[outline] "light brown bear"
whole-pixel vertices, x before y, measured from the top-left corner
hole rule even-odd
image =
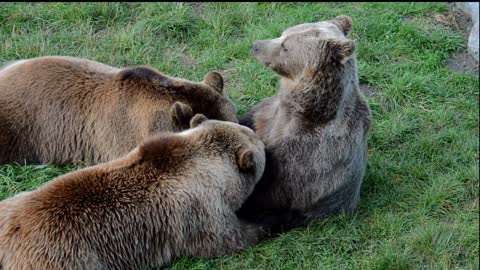
[[[16,270],[39,269],[149,269],[167,264],[177,257],[190,256],[213,257],[236,253],[259,241],[265,235],[261,228],[238,219],[235,213],[246,199],[263,173],[265,160],[264,146],[252,130],[234,123],[207,119],[202,115],[196,115],[191,121],[192,129],[175,134],[161,134],[148,140],[120,159],[90,167],[58,177],[34,191],[21,193],[0,203],[0,268]]]
[[[302,24],[286,29],[278,39],[254,41],[252,52],[254,58],[274,71],[281,76],[279,95],[267,99],[254,108],[240,119],[240,123],[255,129],[257,134],[265,144],[267,160],[265,174],[239,213],[246,218],[267,224],[279,223],[286,229],[303,225],[314,220],[343,212],[350,213],[355,209],[359,201],[360,188],[367,164],[367,134],[371,124],[371,115],[368,104],[359,90],[357,66],[355,52],[355,42],[345,37],[351,30],[352,20],[347,16],[339,16],[332,20]],[[281,226],[271,231],[282,230]]]
[[[170,131],[175,132],[188,128],[189,120],[197,113],[201,113],[211,119],[238,122],[234,105],[223,93],[223,78],[218,72],[211,72],[205,76],[204,81],[199,83],[167,76],[149,67],[139,67],[120,69],[89,60],[70,57],[41,57],[28,60],[17,61],[0,70],[0,163],[23,162],[34,162],[60,164],[69,164],[83,161],[96,163],[110,160],[124,155],[149,136],[157,132]]]

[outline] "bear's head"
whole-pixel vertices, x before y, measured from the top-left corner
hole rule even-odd
[[[162,82],[168,87],[177,86],[183,87],[186,91],[185,100],[175,102],[170,109],[173,120],[180,129],[181,130],[188,129],[190,120],[197,113],[206,115],[209,119],[213,119],[238,123],[235,107],[230,99],[223,93],[224,84],[222,75],[218,72],[212,71],[207,74],[202,82],[198,84],[191,84],[193,87],[186,81],[182,81],[178,80],[172,83],[170,78]]]
[[[197,114],[190,120],[190,129],[177,133],[163,133],[154,136],[136,148],[122,164],[142,164],[150,167],[149,171],[156,170],[171,172],[180,166],[182,175],[193,173],[196,177],[211,174],[210,181],[215,178],[218,182],[207,182],[209,186],[225,189],[224,196],[234,210],[238,210],[242,204],[251,193],[263,174],[266,162],[264,144],[251,129],[232,122],[213,120],[209,120],[202,114]],[[193,167],[192,160],[196,165],[196,170],[188,172]]]
[[[314,23],[305,23],[288,28],[282,32],[281,36],[275,39],[267,40],[257,40],[253,42],[252,55],[256,60],[270,68],[283,77],[294,80],[300,76],[304,76],[306,71],[311,74],[318,72],[318,69],[325,65],[344,65],[346,62],[354,57],[355,42],[345,37],[351,31],[352,21],[350,17],[341,15],[331,20]]]
[[[258,182],[263,174],[265,163],[265,155],[264,144],[257,136],[254,131],[247,127],[234,123],[215,120],[208,120],[203,114],[197,114],[191,119],[190,126],[190,133],[192,129],[200,128],[205,130],[203,138],[210,138],[207,143],[212,145],[211,149],[217,149],[217,154],[223,155],[239,173],[243,181],[250,182]]]
[[[219,186],[224,188],[229,187],[225,190],[223,195],[229,203],[232,210],[237,211],[253,191],[254,187],[263,175],[266,161],[264,143],[257,136],[253,130],[238,124],[223,121],[213,120],[209,120],[201,114],[196,114],[191,121],[191,128],[188,132],[200,129],[201,131],[198,141],[201,141],[211,156],[221,157],[221,162],[216,166],[215,173],[221,175],[222,181]]]
[[[224,88],[224,80],[221,74],[215,71],[212,71],[205,75],[203,82],[210,90],[212,94],[215,106],[213,106],[209,109],[205,108],[203,113],[198,111],[210,119],[213,119],[238,123],[238,120],[236,114],[236,109],[232,102],[225,94],[223,90]]]
[[[153,94],[156,98],[159,97],[173,102],[170,108],[171,115],[178,130],[182,130],[188,128],[190,119],[197,113],[205,114],[209,119],[213,119],[238,123],[235,107],[230,99],[223,93],[224,81],[222,75],[214,70],[205,75],[202,82],[195,82],[179,78],[170,77],[148,66],[142,66],[140,67],[126,68],[120,72],[117,76],[118,81],[122,87],[133,89],[143,88],[151,91],[145,91],[149,96]],[[139,91],[131,91],[137,93]]]

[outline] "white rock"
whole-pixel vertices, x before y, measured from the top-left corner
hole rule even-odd
[[[476,23],[479,21],[479,2],[456,2],[455,5],[466,13],[471,17],[473,22]]]
[[[479,36],[479,2],[456,2],[455,5],[466,13],[471,17],[474,24],[469,37],[468,44],[468,51],[478,63],[479,59],[479,41],[480,43]]]
[[[479,22],[477,21],[473,27],[469,37],[468,44],[468,50],[471,55],[475,58],[478,63],[479,59],[479,41],[480,43],[479,36]]]

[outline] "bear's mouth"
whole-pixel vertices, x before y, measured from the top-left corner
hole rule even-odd
[[[258,56],[254,54],[252,55],[254,59],[258,61],[260,63],[266,66],[266,67],[270,67],[271,63],[272,62],[266,59],[262,59],[265,57]]]

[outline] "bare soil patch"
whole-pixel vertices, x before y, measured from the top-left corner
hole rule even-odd
[[[452,71],[457,72],[470,74],[474,75],[478,75],[479,69],[479,63],[477,63],[473,57],[465,50],[466,51],[459,52],[452,55],[446,60],[446,64],[448,68]]]
[[[464,39],[466,44],[468,40],[473,23],[469,15],[455,6],[453,2],[449,2],[450,10],[447,14],[435,14],[430,17],[430,20],[434,25],[441,26],[447,29],[461,33]],[[456,72],[470,74],[478,74],[479,70],[479,64],[468,52],[466,46],[465,49],[454,53],[446,59],[445,64],[451,71]],[[402,18],[406,23],[416,20],[416,18],[411,16],[406,16]],[[424,30],[428,32],[432,30],[427,23]]]
[[[434,22],[448,27],[452,29],[461,33],[464,38],[466,44],[467,43],[473,23],[469,15],[454,6],[453,3],[449,3],[452,9],[447,15],[434,15],[433,20]],[[468,52],[467,48],[463,49],[465,50],[452,54],[445,62],[445,63],[449,69],[454,72],[465,73],[467,74],[478,75],[479,69],[479,64]]]
[[[379,90],[372,86],[367,84],[360,84],[359,87],[360,87],[360,91],[368,98],[372,98],[378,95]]]

